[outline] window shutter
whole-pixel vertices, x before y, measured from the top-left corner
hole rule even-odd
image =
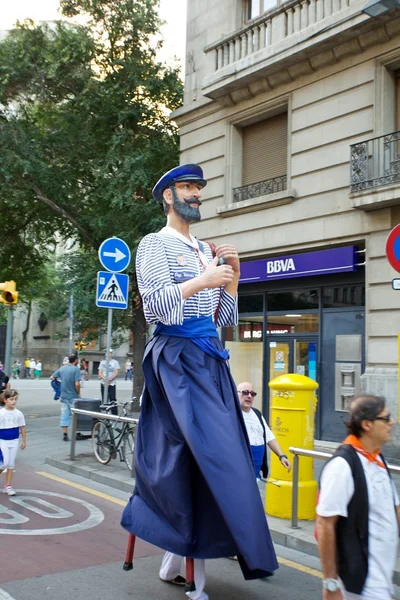
[[[287,174],[287,113],[283,113],[278,115],[243,128],[243,186],[275,178]]]

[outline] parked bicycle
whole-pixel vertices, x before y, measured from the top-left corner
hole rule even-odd
[[[125,422],[111,421],[99,419],[93,424],[91,432],[93,450],[96,458],[101,464],[105,465],[109,463],[111,459],[116,459],[119,454],[120,461],[125,463],[131,471],[133,467],[135,438],[136,424]],[[113,403],[100,405],[100,409],[110,414],[113,408],[119,405],[117,402]],[[129,403],[127,402],[118,406],[122,406],[122,416],[128,416],[126,408]]]

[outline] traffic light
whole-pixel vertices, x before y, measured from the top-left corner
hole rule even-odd
[[[85,348],[89,344],[85,342],[81,340],[82,341],[76,341],[74,344],[75,349],[79,351],[80,355]]]
[[[0,284],[0,289],[1,293],[0,298],[0,302],[7,305],[13,305],[18,303],[18,298],[19,294],[16,290],[16,281],[7,281]]]

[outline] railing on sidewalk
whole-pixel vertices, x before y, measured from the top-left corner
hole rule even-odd
[[[78,415],[83,415],[90,416],[99,420],[109,420],[114,421],[131,423],[137,425],[139,420],[129,417],[121,416],[91,411],[72,407],[71,411],[73,414],[72,418],[71,433],[70,459],[75,460],[75,447],[76,441],[77,425]],[[133,459],[131,472],[131,476],[134,477],[134,461]]]
[[[333,454],[325,452],[316,451],[293,447],[289,447],[289,451],[294,455],[293,465],[292,506],[292,510],[291,527],[294,529],[298,529],[298,496],[299,474],[299,458],[300,456],[317,459],[325,461],[329,460],[333,455]],[[388,464],[388,468],[390,472],[395,474],[400,475],[400,466]]]

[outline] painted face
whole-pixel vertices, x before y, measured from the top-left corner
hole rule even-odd
[[[173,208],[175,213],[183,220],[189,222],[196,222],[200,220],[201,216],[199,208],[202,203],[200,199],[201,195],[201,186],[198,184],[190,182],[177,182],[171,189],[173,196]]]

